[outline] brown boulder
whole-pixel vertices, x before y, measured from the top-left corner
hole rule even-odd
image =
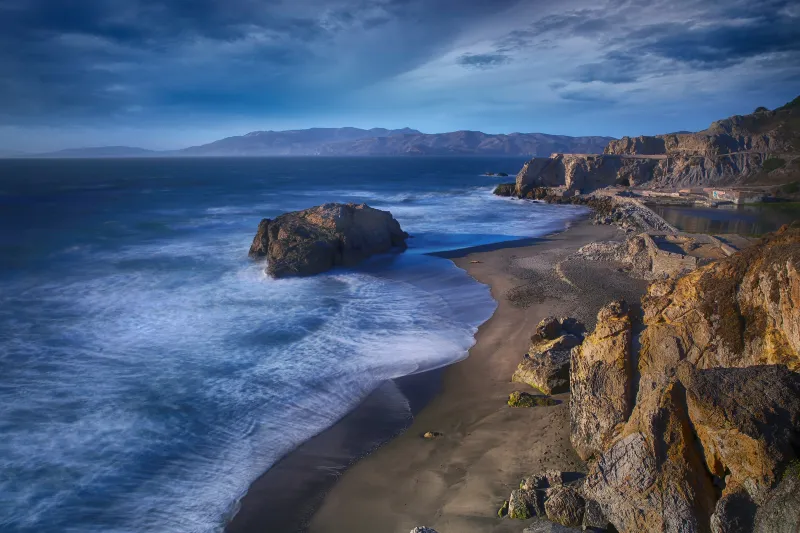
[[[268,252],[269,242],[269,238],[268,231],[271,220],[269,219],[263,219],[259,224],[258,229],[250,248],[248,255],[252,258],[266,257]]]
[[[579,456],[584,460],[604,449],[607,442],[627,419],[632,409],[632,371],[631,356],[632,326],[627,304],[623,301],[615,301],[600,310],[595,331],[585,339],[583,344],[572,350],[570,376],[570,409],[571,441]]]
[[[680,383],[671,383],[662,390],[651,393],[640,399],[628,422],[614,441],[591,466],[583,488],[584,496],[597,502],[606,518],[620,531],[677,532],[693,533],[709,530],[709,518],[713,511],[716,496],[712,481],[705,469],[703,458],[689,421],[684,389]]]
[[[754,533],[797,533],[800,529],[800,463],[796,462],[786,471],[780,484],[772,491],[767,500],[757,512]]]
[[[575,488],[570,486],[560,485],[547,490],[545,503],[544,505],[547,518],[553,522],[568,527],[582,527],[585,507],[585,501]]]
[[[569,391],[569,350],[582,342],[583,326],[573,319],[565,318],[547,317],[538,324],[536,331],[531,338],[531,345],[512,377],[513,382],[525,383],[548,395]]]
[[[249,253],[255,257],[263,256],[265,249],[268,262],[267,273],[273,277],[306,276],[324,272],[336,266],[351,266],[374,254],[387,252],[394,247],[405,249],[408,236],[389,212],[371,208],[365,204],[326,204],[306,210],[288,213],[271,220],[263,220]]]
[[[770,364],[784,364],[794,371],[800,369],[800,257],[800,229],[788,229],[763,239],[759,245],[749,247],[734,255],[701,268],[677,280],[659,281],[650,287],[643,301],[646,330],[643,335],[639,367],[642,374],[663,374],[674,368],[679,360],[686,359],[698,368],[735,367]]]
[[[711,529],[712,533],[749,533],[753,531],[754,525],[754,519],[757,507],[745,490],[739,489],[734,491],[728,492],[717,502],[715,511],[711,518]]]
[[[744,368],[721,368],[698,370],[685,362],[679,366],[678,375],[687,390],[687,400],[690,418],[704,450],[707,467],[712,474],[725,479],[725,493],[733,492],[738,488],[744,488],[755,503],[762,504],[768,492],[777,481],[776,477],[796,456],[795,450],[800,450],[800,374],[790,371],[784,366],[756,366]]]

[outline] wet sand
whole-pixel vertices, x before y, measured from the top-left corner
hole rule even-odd
[[[307,529],[312,533],[408,533],[414,526],[423,525],[437,529],[439,533],[520,532],[527,522],[497,518],[497,510],[523,477],[547,468],[579,472],[585,467],[569,446],[568,394],[557,395],[561,405],[517,410],[506,405],[508,394],[515,390],[531,390],[528,386],[509,382],[511,376],[526,350],[537,323],[548,315],[577,317],[592,329],[598,309],[613,298],[624,298],[637,303],[647,283],[633,280],[610,264],[566,258],[587,242],[624,238],[616,227],[594,226],[584,220],[566,231],[522,247],[516,246],[487,251],[468,251],[453,261],[477,280],[490,286],[498,307],[492,318],[480,327],[468,358],[443,370],[440,393],[414,418],[407,430],[346,470],[324,498]],[[427,431],[438,431],[444,435],[432,441],[419,437]],[[258,528],[276,533],[281,530]]]

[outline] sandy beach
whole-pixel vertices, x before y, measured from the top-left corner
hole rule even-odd
[[[497,517],[497,510],[522,477],[548,468],[579,472],[585,467],[569,445],[568,394],[557,395],[559,406],[515,409],[505,405],[510,392],[532,388],[509,380],[526,349],[538,321],[549,315],[578,317],[591,330],[598,309],[614,297],[637,303],[647,284],[630,278],[612,265],[567,258],[585,243],[601,240],[622,239],[621,231],[612,226],[594,226],[583,220],[566,231],[540,240],[532,245],[469,253],[453,260],[477,280],[490,286],[498,307],[492,318],[480,327],[468,358],[443,370],[441,392],[416,416],[408,430],[347,470],[329,492],[308,526],[311,533],[406,533],[418,524],[436,528],[441,533],[520,532],[525,523]],[[439,431],[444,435],[431,441],[420,437],[427,431]]]

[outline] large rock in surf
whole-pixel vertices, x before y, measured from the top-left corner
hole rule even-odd
[[[271,277],[308,276],[324,272],[336,266],[351,266],[374,254],[387,252],[393,248],[405,249],[408,236],[389,212],[375,209],[363,204],[344,204],[330,203],[300,211],[287,213],[279,216],[273,220],[265,219],[261,221],[249,253],[252,258],[266,257],[268,262],[267,272]]]

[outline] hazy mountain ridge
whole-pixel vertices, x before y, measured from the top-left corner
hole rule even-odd
[[[212,156],[380,156],[423,155],[545,156],[555,152],[578,153],[600,153],[613,137],[591,136],[576,137],[538,133],[489,134],[477,131],[460,131],[436,134],[425,134],[410,128],[393,130],[381,128],[366,129],[352,128],[310,128],[312,129],[277,131],[257,131],[238,136],[229,137],[206,144],[170,151],[157,151],[131,147],[117,146],[69,149],[40,154],[0,153],[0,157],[100,158],[105,157],[189,157]]]
[[[537,133],[489,134],[476,131],[459,131],[450,133],[434,134],[417,133],[375,138],[367,138],[351,142],[338,142],[325,145],[319,155],[348,155],[371,156],[409,155],[488,155],[533,156],[549,155],[555,152],[586,153],[600,153],[613,138],[595,136],[575,137]]]

